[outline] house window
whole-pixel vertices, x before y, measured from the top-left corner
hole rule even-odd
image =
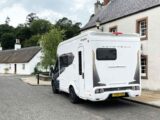
[[[22,64],[22,69],[25,70],[25,64]]]
[[[11,64],[9,64],[9,69],[11,69]]]
[[[147,79],[148,77],[148,57],[145,55],[141,55],[141,75],[142,79]]]
[[[137,28],[136,32],[140,34],[141,40],[147,40],[148,34],[148,18],[145,18],[137,20],[136,28]]]
[[[119,30],[117,30],[117,26],[116,26],[109,28],[109,32],[113,32],[111,33],[116,32]]]

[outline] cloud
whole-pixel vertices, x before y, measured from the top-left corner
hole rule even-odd
[[[26,17],[29,12],[20,4],[14,4],[13,6],[9,7],[7,7],[1,10],[0,15],[0,23],[4,23],[7,16],[10,17],[10,24],[14,26],[18,25],[20,23],[24,23],[26,19]]]
[[[63,15],[54,11],[46,9],[47,10],[42,11],[36,14],[40,17],[40,18],[49,20],[50,21],[53,23],[59,19],[63,17]]]
[[[3,4],[7,2],[7,0],[1,0],[0,3],[1,4]]]
[[[83,25],[87,23],[90,17],[94,10],[94,2],[95,4],[96,0],[44,0],[46,1],[42,0],[0,0],[0,10],[1,8],[0,15],[0,23],[4,22],[7,16],[8,16],[12,19],[11,20],[10,24],[15,26],[19,24],[20,23],[24,23],[28,14],[32,12],[37,13],[37,14],[40,18],[44,18],[49,20],[53,23],[60,18],[65,17],[77,22],[82,22]],[[100,0],[102,1],[104,0]]]

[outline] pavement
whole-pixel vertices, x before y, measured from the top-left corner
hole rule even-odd
[[[142,90],[142,95],[138,97],[132,98],[126,98],[124,99],[129,100],[135,102],[144,104],[156,107],[159,107],[160,109],[160,91],[156,91]],[[37,84],[37,80],[35,76],[31,76],[27,77],[21,78],[23,82],[24,82],[31,85],[36,86],[41,86],[51,85],[51,82],[50,81],[46,81],[40,80],[40,81],[39,85]]]
[[[132,98],[125,98],[125,99],[139,103],[145,104],[156,107],[160,108],[160,91],[154,91],[146,90],[142,90],[142,95],[138,97]]]
[[[20,79],[24,82],[33,86],[46,86],[51,85],[51,81],[49,81],[39,80],[39,84],[37,84],[37,80],[36,76],[27,76],[23,77]]]
[[[19,79],[23,76],[0,76],[0,120],[160,120],[160,109],[155,107],[147,106],[149,105],[139,104],[131,101],[119,99],[109,101],[99,102],[82,101],[80,104],[73,104],[70,102],[68,94],[62,93],[58,94],[54,94],[53,95],[51,86],[35,86],[24,83],[22,80]]]

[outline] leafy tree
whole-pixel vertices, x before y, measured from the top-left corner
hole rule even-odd
[[[4,33],[1,37],[1,43],[3,50],[10,49],[14,49],[15,40],[16,38],[14,34],[12,33]]]
[[[5,19],[5,24],[9,25],[10,19],[7,15],[6,21]]]
[[[30,25],[30,29],[33,35],[42,34],[47,33],[45,32],[49,32],[50,28],[51,30],[52,25],[49,21],[42,19],[38,19],[40,20],[34,20]]]
[[[26,40],[31,38],[32,35],[31,32],[30,28],[25,25],[21,24],[20,25],[19,24],[15,30],[16,38],[20,39],[22,45],[23,47]]]
[[[79,34],[80,33],[80,29],[81,23],[77,22],[78,23],[73,23],[72,21],[65,17],[63,18],[58,20],[55,25],[57,28],[62,28],[60,29],[64,30],[65,37],[64,35],[65,39],[67,39],[71,38]]]
[[[35,14],[37,13],[31,13],[27,15],[26,20],[28,25],[30,25],[30,23],[31,23],[35,20],[39,19],[37,15]]]
[[[39,41],[41,37],[41,35],[35,35],[30,38],[31,39],[25,40],[24,47],[37,46],[39,45]]]
[[[13,27],[8,25],[9,24],[1,24],[0,27],[0,43],[1,41],[1,36],[5,33],[13,33],[14,32],[14,28]]]
[[[47,68],[55,63],[55,61],[57,54],[56,52],[58,44],[62,41],[63,37],[63,31],[61,31],[61,30],[57,28],[53,28],[52,30],[41,37],[40,42],[42,48],[43,58],[42,56],[42,61],[41,63],[44,68]]]

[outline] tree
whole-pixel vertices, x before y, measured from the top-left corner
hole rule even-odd
[[[39,19],[37,15],[35,14],[37,13],[31,13],[27,15],[26,20],[28,25],[30,25],[30,23],[31,23],[35,20]]]
[[[0,43],[2,40],[2,38],[1,38],[3,34],[8,33],[14,33],[14,28],[13,27],[8,25],[9,24],[1,24],[0,27]]]
[[[25,25],[21,24],[20,25],[19,24],[15,30],[16,37],[18,40],[19,38],[23,47],[26,40],[31,38],[32,35],[31,32],[30,28]]]
[[[40,43],[42,48],[43,58],[42,56],[42,61],[41,63],[44,68],[48,68],[50,66],[54,64],[57,56],[57,52],[56,54],[58,44],[63,40],[63,31],[61,31],[61,30],[57,28],[53,28],[51,31],[42,36],[41,40],[40,38]]]
[[[9,25],[10,19],[7,15],[6,21],[5,19],[5,24]]]
[[[61,29],[64,30],[65,34],[64,32],[65,36],[64,35],[65,38],[63,39],[68,39],[73,37],[79,34],[80,33],[80,29],[81,23],[79,22],[73,24],[73,22],[67,18],[65,17],[63,18],[58,20],[55,25],[56,27]]]
[[[4,33],[1,37],[1,43],[3,50],[10,49],[14,49],[15,41],[16,38],[14,34],[12,33]]]
[[[48,31],[52,28],[52,24],[48,21],[43,19],[38,19],[40,20],[34,20],[30,25],[30,29],[33,35],[42,34],[47,33],[45,32],[50,32]]]
[[[41,35],[35,35],[31,37],[31,38],[27,40],[26,39],[24,43],[24,47],[37,46],[39,45],[39,41],[41,37]]]

